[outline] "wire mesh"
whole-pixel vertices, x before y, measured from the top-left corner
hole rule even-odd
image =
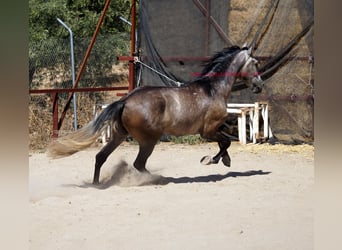
[[[69,39],[51,39],[29,44],[29,90],[42,89],[65,89],[72,88],[72,81],[70,51]],[[117,61],[117,56],[127,54],[129,50],[129,34],[124,33],[114,36],[102,35],[98,36],[79,83],[78,87],[102,87],[127,86],[128,70],[128,65]],[[30,94],[29,99],[29,125],[30,149],[34,150],[43,149],[49,142],[53,133],[52,128],[52,94]],[[77,120],[78,127],[82,127],[91,120],[93,119],[93,109],[95,104],[100,103],[108,103],[118,98],[118,92],[112,91],[100,92],[76,92]],[[74,38],[74,44],[75,72],[77,73],[89,44],[91,38]],[[73,100],[67,113],[59,133],[61,135],[68,133],[74,130]],[[58,93],[58,113],[61,114],[68,97],[68,92]]]

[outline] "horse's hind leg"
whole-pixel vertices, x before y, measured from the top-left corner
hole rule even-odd
[[[123,142],[126,137],[126,135],[116,134],[118,133],[116,133],[111,141],[106,144],[96,156],[95,167],[94,175],[93,180],[93,184],[99,184],[99,182],[100,170],[102,166],[107,159],[110,154]]]
[[[137,157],[133,165],[138,171],[143,172],[148,172],[146,168],[146,163],[148,158],[152,153],[156,143],[157,143],[157,140],[149,140],[148,142],[140,143],[139,144],[139,152]]]

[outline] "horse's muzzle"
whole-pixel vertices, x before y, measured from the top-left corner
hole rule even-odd
[[[262,91],[263,81],[260,76],[256,76],[258,77],[254,77],[252,80],[252,92],[255,93],[260,93]]]
[[[262,92],[262,88],[258,86],[253,85],[252,90],[253,93],[257,94],[261,92]]]

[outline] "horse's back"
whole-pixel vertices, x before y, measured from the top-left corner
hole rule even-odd
[[[125,106],[122,116],[122,122],[128,132],[132,133],[132,130],[139,130],[144,133],[154,133],[179,135],[192,134],[198,133],[203,125],[203,118],[207,104],[200,104],[199,100],[204,103],[203,98],[199,97],[200,93],[186,88],[148,87],[136,92],[131,96],[126,99]]]

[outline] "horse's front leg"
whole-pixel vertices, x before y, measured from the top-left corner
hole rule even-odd
[[[217,155],[216,154],[213,158],[216,163],[222,158],[222,161],[225,166],[230,167],[231,161],[230,157],[227,150],[231,144],[230,138],[228,136],[224,142],[218,142],[220,149],[220,150]]]
[[[225,166],[230,167],[231,161],[230,157],[227,150],[231,144],[231,142],[230,138],[226,133],[222,131],[222,127],[221,126],[213,136],[208,136],[207,139],[217,141],[220,149],[218,153],[213,157],[209,156],[204,156],[201,160],[200,162],[205,165],[216,164],[217,164],[222,157],[222,161]]]

